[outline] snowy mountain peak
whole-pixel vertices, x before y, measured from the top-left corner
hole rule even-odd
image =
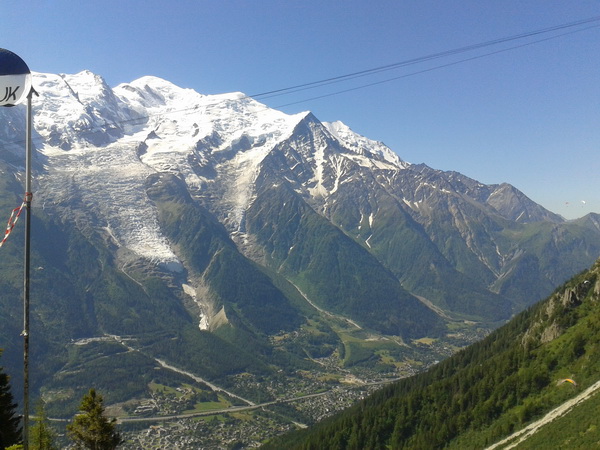
[[[404,162],[399,156],[383,143],[369,139],[353,131],[346,125],[339,120],[334,122],[323,122],[323,124],[333,136],[337,138],[345,147],[361,155],[370,156],[392,164],[400,168],[404,168],[408,167],[409,163]]]
[[[183,108],[193,106],[199,102],[204,96],[191,89],[187,89],[181,88],[161,78],[152,76],[144,76],[130,83],[119,84],[114,90],[117,95],[125,102],[137,110],[148,110],[154,108]]]
[[[88,71],[72,75],[34,74],[33,85],[40,94],[34,103],[35,146],[46,156],[44,172],[38,176],[40,188],[39,197],[46,205],[68,214],[69,205],[76,199],[83,208],[75,213],[79,222],[107,234],[116,245],[142,258],[179,270],[182,265],[159,228],[156,209],[146,196],[145,180],[153,173],[170,172],[184,180],[192,192],[201,195],[211,186],[218,185],[218,190],[223,197],[219,207],[233,229],[240,229],[246,209],[254,197],[254,184],[263,160],[278,143],[290,137],[296,126],[308,113],[290,115],[271,109],[239,92],[219,95],[202,95],[190,89],[184,89],[158,77],[144,77],[111,89],[101,77]],[[22,129],[19,110],[1,112],[7,117],[6,122]],[[25,130],[10,130],[20,134]]]
[[[105,81],[102,77],[87,70],[86,70],[74,75],[62,74],[61,77],[77,97],[82,104],[88,104],[102,100],[106,100],[112,96],[112,91]]]

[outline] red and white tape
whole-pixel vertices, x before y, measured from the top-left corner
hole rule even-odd
[[[25,199],[22,204],[18,207],[12,210],[11,215],[8,221],[4,237],[0,243],[0,248],[4,245],[15,226],[23,209],[26,205],[27,201],[31,201],[31,196],[33,196],[29,193],[27,193]]]

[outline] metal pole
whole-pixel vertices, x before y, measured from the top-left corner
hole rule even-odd
[[[32,190],[31,187],[31,159],[32,137],[32,96],[35,91],[32,88],[27,98],[26,138],[25,187],[25,205],[26,213],[25,236],[24,273],[24,327],[23,331],[24,343],[24,405],[23,428],[23,449],[28,450],[29,445],[29,299],[30,277],[30,239],[31,209]]]

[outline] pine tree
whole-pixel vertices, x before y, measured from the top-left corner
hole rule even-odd
[[[14,401],[10,391],[9,378],[3,371],[2,367],[0,367],[0,448],[3,449],[18,443],[21,441],[21,431],[20,422],[21,418],[16,413],[16,409],[17,405]],[[2,352],[0,348],[0,356]]]
[[[116,419],[109,420],[104,415],[103,397],[96,393],[95,389],[91,389],[83,398],[80,406],[81,414],[75,416],[72,423],[67,426],[68,435],[75,443],[77,449],[104,450],[112,450],[117,448],[117,446],[123,442],[120,434],[116,429]]]
[[[34,421],[35,422],[30,431],[30,448],[33,450],[58,450],[58,448],[55,444],[55,433],[49,426],[44,403],[41,399],[36,406],[36,413]]]

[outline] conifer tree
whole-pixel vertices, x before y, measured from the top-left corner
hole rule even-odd
[[[73,422],[67,426],[68,435],[74,442],[78,449],[103,450],[112,450],[117,448],[117,446],[123,442],[120,434],[116,429],[116,419],[109,420],[104,414],[103,397],[96,393],[95,389],[91,389],[83,398],[80,406],[81,414],[75,416]]]
[[[14,401],[10,390],[9,379],[8,375],[4,373],[2,367],[0,367],[0,450],[16,444],[21,441],[21,430],[20,423],[21,419],[16,413],[16,409],[17,405]],[[0,356],[2,352],[0,348]]]
[[[36,406],[36,414],[34,420],[34,424],[30,431],[30,450],[58,450],[58,448],[55,444],[55,433],[49,426],[44,403],[41,399]]]

